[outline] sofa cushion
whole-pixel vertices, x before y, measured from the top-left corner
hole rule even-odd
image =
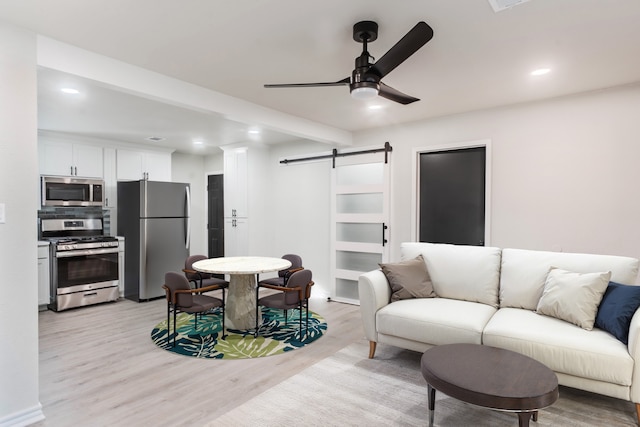
[[[570,323],[554,318],[537,314],[533,311],[511,308],[501,308],[490,320],[484,330],[483,337],[483,344],[512,350],[536,359],[556,372],[574,376],[627,386],[631,386],[634,363],[626,346],[608,333],[598,329],[588,331]]]
[[[593,273],[577,273],[553,267],[549,272],[544,287],[542,296],[537,306],[536,312],[570,322],[587,330],[593,329],[598,308],[608,284],[611,272]]]
[[[628,286],[620,284],[614,282],[610,282],[599,306],[595,322],[595,326],[610,333],[624,344],[628,343],[629,330],[632,318],[636,311],[640,305],[640,286]]]
[[[617,256],[538,251],[515,249],[503,249],[500,279],[500,307],[525,308],[531,310],[535,310],[541,297],[548,272],[552,266],[571,271],[585,273],[612,271],[611,280],[620,283],[634,283],[638,272],[638,260],[633,258]]]
[[[499,302],[498,298],[500,275],[500,262],[501,252],[500,248],[441,244],[411,242],[401,244],[401,258],[405,260],[414,258],[420,254],[424,257],[435,292],[439,297],[481,303],[497,307]]]
[[[388,281],[392,291],[390,301],[393,302],[403,299],[416,298],[428,298],[436,296],[422,255],[416,256],[416,258],[395,263],[379,264]]]
[[[385,306],[376,313],[377,332],[419,342],[435,345],[454,343],[473,343],[480,344],[483,328],[497,310],[489,305],[458,300],[446,299],[437,297],[425,299],[406,299]]]

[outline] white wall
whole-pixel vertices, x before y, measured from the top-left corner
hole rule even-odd
[[[38,397],[38,368],[37,223],[37,200],[33,195],[38,193],[37,146],[36,55],[36,39],[35,34],[0,23],[0,203],[5,205],[6,222],[0,225],[0,287],[2,294],[0,301],[0,340],[2,347],[0,354],[0,425],[24,425],[43,418]]]
[[[249,189],[250,255],[280,257],[287,253],[295,253],[301,255],[305,266],[313,271],[315,284],[314,295],[329,296],[329,234],[330,162],[296,163],[284,166],[278,162],[282,158],[320,152],[325,152],[329,150],[326,144],[307,141],[297,141],[280,145],[266,146],[253,144],[249,145],[250,172],[255,179],[251,179]],[[206,157],[205,161],[205,173],[223,171],[223,153]],[[199,227],[206,227],[206,214],[203,222]],[[174,165],[174,179],[177,170]],[[264,277],[270,276],[265,272]],[[206,254],[206,240],[204,249]]]
[[[392,180],[393,207],[392,214],[393,258],[399,258],[398,243],[413,240],[410,223],[412,150],[418,147],[484,139],[492,140],[492,211],[490,244],[494,246],[609,254],[640,257],[640,199],[637,195],[640,178],[640,119],[640,85],[635,85],[551,100],[434,119],[407,125],[384,128],[358,133],[355,138],[357,145],[390,142],[393,147]]]
[[[325,144],[300,141],[271,147],[267,172],[271,181],[267,207],[269,239],[268,255],[279,257],[287,253],[299,254],[302,258],[304,267],[312,271],[315,284],[313,291],[314,295],[329,296],[330,262],[330,187],[331,161],[293,163],[285,165],[280,164],[279,160],[300,155],[329,151]]]
[[[491,233],[489,243],[495,246],[571,252],[597,253],[640,257],[640,197],[636,196],[640,175],[640,121],[636,118],[640,107],[640,85],[452,116],[356,133],[355,140],[358,146],[383,145],[386,140],[392,144],[392,206],[390,230],[391,260],[399,260],[399,243],[416,239],[411,234],[412,166],[414,149],[459,142],[490,139],[492,146]],[[268,236],[252,234],[253,247],[261,247],[261,254],[275,256],[290,252],[302,254],[305,266],[313,270],[318,287],[313,292],[328,293],[329,275],[329,231],[330,161],[324,161],[279,165],[279,159],[328,152],[327,145],[299,141],[270,147],[268,162],[261,178],[269,184],[264,223]]]

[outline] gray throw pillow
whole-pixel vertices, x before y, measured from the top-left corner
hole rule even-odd
[[[388,281],[392,291],[391,302],[412,298],[430,298],[436,296],[426,265],[426,264],[421,254],[413,259],[395,263],[379,264]]]
[[[592,330],[594,325],[598,307],[607,288],[612,272],[578,273],[552,267],[549,272],[545,283],[543,292],[536,309],[537,313],[557,318],[574,324],[586,330]]]

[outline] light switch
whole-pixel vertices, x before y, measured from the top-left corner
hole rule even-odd
[[[5,205],[4,203],[0,203],[0,224],[4,224],[6,222],[5,211]]]

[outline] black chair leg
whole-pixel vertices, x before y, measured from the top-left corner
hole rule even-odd
[[[167,303],[167,345],[171,344],[170,343],[171,333],[171,324],[170,320],[171,306],[169,300]]]
[[[302,301],[300,301],[299,304],[299,328],[300,340],[302,340]]]
[[[176,341],[177,330],[176,325],[176,309],[174,306],[173,317],[173,327],[174,331],[173,338],[173,347],[175,347]]]
[[[222,291],[222,304],[221,308],[222,318],[222,339],[226,339],[225,319],[226,315],[225,314],[225,303],[226,305],[225,298],[225,290],[223,286]]]
[[[307,337],[308,335],[308,331],[309,313],[309,302],[307,298],[306,303],[306,323],[305,330]]]
[[[255,327],[254,338],[257,338],[259,331],[259,321],[258,317],[259,313],[259,286],[257,281],[256,283],[256,299],[255,320]]]

